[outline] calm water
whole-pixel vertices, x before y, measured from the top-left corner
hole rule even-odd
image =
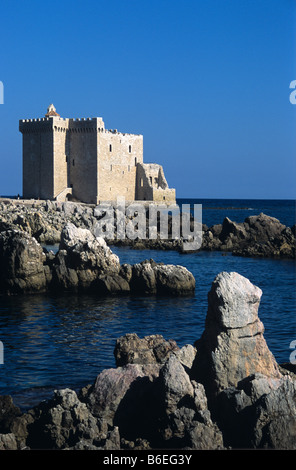
[[[248,278],[263,290],[259,315],[265,327],[265,337],[269,347],[279,362],[288,362],[291,351],[290,344],[296,337],[296,273],[294,261],[244,258],[234,257],[230,254],[210,253],[181,254],[173,252],[131,250],[127,248],[113,248],[123,262],[133,263],[148,259],[186,266],[196,277],[196,293],[192,296],[183,298],[129,297],[99,298],[87,295],[39,296],[0,298],[0,338],[4,345],[4,364],[0,366],[0,394],[12,394],[17,405],[25,408],[47,398],[52,389],[65,387],[78,388],[92,382],[101,370],[115,366],[113,351],[116,338],[126,333],[134,332],[141,336],[157,333],[176,340],[179,346],[194,342],[203,332],[207,306],[207,294],[216,275],[222,271],[236,271]],[[206,201],[210,208],[206,210],[204,201],[195,200],[203,203],[203,222],[210,226],[214,223],[221,223],[226,215],[233,220],[242,221],[249,215],[269,211],[283,223],[290,226],[295,223],[295,201],[267,201],[264,208],[260,200],[245,205],[245,201]]]

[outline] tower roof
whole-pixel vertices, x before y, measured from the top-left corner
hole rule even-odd
[[[56,116],[60,116],[56,111],[56,109],[53,104],[49,104],[51,105],[47,108],[47,115],[46,113],[45,117]]]

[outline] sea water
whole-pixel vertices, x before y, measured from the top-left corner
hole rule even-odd
[[[269,348],[279,363],[288,362],[291,354],[290,344],[296,337],[296,279],[295,260],[278,260],[234,257],[231,253],[205,252],[181,254],[175,251],[137,250],[127,248],[111,247],[123,263],[134,263],[151,258],[158,262],[183,265],[192,272],[196,280],[196,289],[194,295],[183,297],[129,296],[114,296],[103,298],[85,294],[42,295],[14,296],[0,299],[0,339],[3,345],[3,362],[0,366],[0,394],[11,394],[16,404],[25,409],[49,397],[54,389],[69,387],[75,390],[92,382],[103,369],[115,366],[113,351],[117,337],[129,333],[137,333],[140,337],[153,334],[161,334],[166,339],[174,339],[180,347],[186,344],[193,344],[203,333],[207,309],[207,295],[217,274],[222,271],[235,271],[249,279],[263,291],[259,309],[259,316],[265,327],[264,335]],[[261,212],[277,218],[285,225],[292,226],[295,222],[295,201],[207,200],[179,200],[179,203],[203,204],[203,223],[209,226],[223,222],[224,216],[241,223],[250,215],[256,215]]]

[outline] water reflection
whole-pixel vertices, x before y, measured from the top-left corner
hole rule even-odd
[[[116,339],[125,333],[136,332],[140,337],[151,334],[161,334],[167,339],[171,338],[176,340],[179,346],[194,342],[203,332],[207,308],[207,294],[216,275],[222,271],[236,271],[248,278],[264,291],[260,306],[259,315],[265,326],[265,337],[270,348],[279,362],[288,362],[290,353],[289,343],[296,338],[295,308],[296,304],[295,285],[295,263],[289,261],[245,259],[219,253],[181,254],[173,252],[143,251],[142,252],[119,248],[112,250],[119,254],[122,263],[127,262],[133,263],[150,258],[167,263],[182,264],[192,271],[196,279],[196,291],[194,296],[182,298],[158,297],[117,297],[99,298],[93,295],[65,295],[51,296],[43,295],[2,298],[0,305],[0,338],[4,344],[5,352],[5,363],[1,366],[0,393],[20,394],[20,402],[33,396],[29,389],[37,389],[37,398],[53,388],[68,387],[76,388],[91,383],[99,372],[105,368],[115,366],[113,351]]]

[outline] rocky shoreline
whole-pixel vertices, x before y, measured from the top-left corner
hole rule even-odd
[[[262,291],[247,279],[234,272],[222,272],[214,280],[208,295],[208,310],[203,334],[196,342],[179,348],[175,342],[156,335],[139,338],[134,332],[118,338],[114,348],[116,367],[102,371],[92,384],[87,385],[77,393],[70,389],[57,390],[50,399],[23,413],[14,404],[11,396],[0,396],[0,450],[36,449],[83,450],[126,450],[173,449],[196,450],[267,449],[296,449],[296,384],[295,365],[278,365],[264,340],[264,327],[258,316],[258,312]]]
[[[295,259],[295,225],[288,227],[283,225],[278,219],[262,214],[248,217],[241,223],[233,222],[227,217],[219,224],[208,227],[203,224],[202,229],[203,234],[201,247],[198,251],[220,251],[231,252],[234,256]],[[8,199],[0,201],[0,232],[9,229],[19,230],[27,233],[43,245],[60,244],[62,230],[67,223],[73,223],[76,227],[87,229],[94,233],[98,218],[95,214],[95,206],[72,202],[63,203],[52,201],[25,201]],[[168,220],[168,239],[163,239],[159,236],[155,239],[149,239],[148,228],[147,229],[146,238],[132,240],[128,238],[122,239],[114,237],[113,239],[105,239],[108,245],[128,246],[134,249],[176,250],[181,253],[191,253],[184,249],[184,242],[183,238],[172,239],[172,217],[169,213]],[[148,221],[148,208],[146,207],[146,218]],[[114,221],[118,215],[114,209]],[[155,227],[159,229],[159,218]],[[127,216],[124,224],[128,223]],[[180,228],[182,224],[180,219]]]
[[[148,260],[132,265],[126,263],[121,265],[118,256],[113,253],[103,238],[95,237],[89,229],[77,228],[73,223],[67,223],[61,232],[59,250],[55,253],[42,247],[35,238],[23,231],[10,229],[0,232],[0,294],[5,295],[28,294],[51,292],[91,292],[101,296],[108,295],[132,294],[143,295],[189,295],[195,292],[195,278],[185,267],[176,265],[167,265]]]
[[[140,338],[132,332],[118,339],[114,347],[116,367],[102,371],[93,383],[87,385],[78,392],[70,389],[57,390],[50,398],[24,413],[15,405],[11,396],[0,396],[0,450],[38,449],[107,450],[183,449],[209,450],[245,448],[260,449],[296,449],[296,383],[295,366],[277,364],[264,339],[264,327],[258,316],[258,312],[262,291],[247,279],[234,272],[221,272],[214,280],[208,295],[208,310],[203,334],[196,342],[179,348],[174,340],[155,335]],[[11,295],[53,292],[94,292],[98,295],[192,295],[195,290],[195,278],[186,268],[147,260],[133,265],[121,263],[108,245],[123,241],[107,241],[94,235],[94,228],[97,220],[91,207],[79,204],[44,202],[29,204],[7,201],[0,204],[0,295]],[[241,225],[226,218],[221,225],[203,229],[203,250],[232,251],[233,255],[285,258],[295,259],[295,228],[285,227],[276,219],[262,215],[247,218]],[[135,240],[131,244],[133,248],[182,249],[183,240]],[[58,244],[59,248],[55,253],[41,245]]]

